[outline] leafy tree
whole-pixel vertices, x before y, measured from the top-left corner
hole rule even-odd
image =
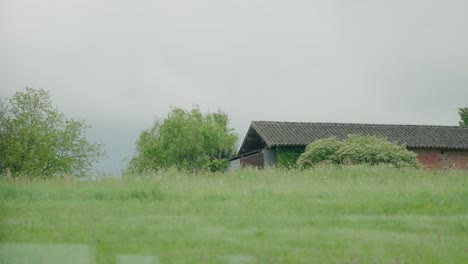
[[[129,172],[144,172],[150,170],[157,170],[172,167],[185,170],[198,170],[203,169],[216,171],[227,168],[227,159],[234,154],[236,149],[237,137],[231,128],[228,127],[229,123],[228,115],[220,111],[203,115],[197,106],[190,111],[177,108],[173,108],[169,113],[166,118],[160,120],[156,120],[152,128],[142,131],[137,142],[137,155],[130,161],[129,168]]]
[[[458,112],[460,116],[461,121],[459,122],[460,126],[464,127],[468,127],[468,107],[463,107],[465,108],[459,108],[459,110]]]
[[[93,163],[98,161],[104,156],[103,145],[88,142],[85,136],[85,130],[90,127],[82,120],[67,119],[64,114],[52,106],[49,92],[39,89],[25,88],[25,90],[16,93],[9,99],[0,103],[0,172],[10,171],[14,175],[24,175],[45,177],[61,173],[82,176],[89,172],[92,168]]]

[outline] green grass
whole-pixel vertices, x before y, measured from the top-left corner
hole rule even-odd
[[[37,180],[32,181],[6,179],[0,180],[0,243],[87,244],[95,247],[97,263],[115,263],[117,255],[157,256],[161,263],[226,263],[226,258],[243,258],[253,263],[468,263],[468,172],[430,172],[381,168],[347,168],[343,169],[321,169],[299,172],[266,170],[260,171],[248,170],[226,175],[186,175],[175,172],[160,173],[146,177],[80,182],[63,179]]]

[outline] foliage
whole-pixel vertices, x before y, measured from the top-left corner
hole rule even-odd
[[[277,156],[278,154],[277,161],[277,167],[282,168],[292,168],[296,166],[297,161],[302,153],[304,152],[304,148],[302,147],[278,147],[277,150]]]
[[[334,164],[340,164],[340,161],[337,152],[343,145],[343,142],[340,141],[333,137],[332,138],[322,139],[316,141],[306,147],[305,152],[301,154],[297,162],[298,167],[302,168],[306,168],[314,166],[320,163],[327,162]]]
[[[206,165],[207,170],[211,171],[212,172],[221,172],[226,171],[226,170],[229,166],[229,161],[226,159],[215,159],[211,161]]]
[[[394,165],[396,167],[418,167],[418,162],[415,153],[407,150],[405,146],[390,142],[385,137],[369,136],[349,135],[344,144],[337,152],[342,164],[367,164],[371,165],[388,164]]]
[[[41,89],[26,88],[25,90],[15,93],[13,97],[1,104],[0,117],[0,171],[16,175],[41,176],[45,177],[62,173],[67,174],[84,175],[90,171],[94,162],[99,161],[104,155],[102,145],[90,143],[85,136],[85,130],[90,127],[82,120],[67,119],[64,114],[52,106],[49,92]]]
[[[460,126],[464,127],[468,127],[468,107],[462,107],[464,108],[459,108],[459,110],[458,112],[460,116],[461,121],[459,122]]]
[[[161,120],[156,120],[152,128],[142,132],[137,142],[137,154],[130,162],[128,172],[141,172],[173,167],[178,169],[194,171],[203,169],[220,170],[224,168],[226,163],[225,159],[230,158],[234,153],[236,149],[237,138],[232,129],[228,127],[229,121],[227,114],[220,111],[203,115],[197,106],[190,111],[177,108],[173,108],[167,116],[167,117]]]
[[[371,136],[349,135],[346,140],[340,141],[334,138],[319,140],[308,145],[305,152],[301,156],[298,161],[298,166],[301,168],[311,167],[323,162],[338,165],[356,165],[361,164],[374,166],[372,165],[388,164],[398,168],[403,167],[418,167],[418,162],[415,153],[408,151],[405,146],[390,142],[384,137]]]

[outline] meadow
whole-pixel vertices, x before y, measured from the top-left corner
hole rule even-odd
[[[302,171],[248,169],[228,174],[187,174],[171,171],[131,177],[85,181],[67,178],[41,179],[16,179],[3,177],[0,181],[0,246],[39,244],[44,245],[88,245],[95,249],[95,263],[125,263],[125,256],[141,256],[141,263],[148,263],[146,256],[157,256],[158,263],[419,263],[468,263],[468,173],[451,171],[433,172],[412,169],[370,168],[325,168]],[[1,254],[14,254],[4,246]]]

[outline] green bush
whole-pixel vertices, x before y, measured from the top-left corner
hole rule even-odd
[[[346,140],[340,141],[335,138],[330,138],[316,141],[308,145],[305,152],[300,157],[297,164],[299,168],[306,168],[318,165],[324,163],[338,165],[378,165],[387,164],[398,168],[405,167],[418,167],[419,165],[415,153],[408,151],[404,145],[399,145],[389,141],[383,137],[371,136],[349,135]]]
[[[335,138],[333,137],[331,138],[318,140],[312,143],[307,146],[305,152],[301,154],[297,162],[298,168],[306,168],[310,167],[315,166],[320,163],[340,164],[339,159],[337,155],[337,151],[342,147],[343,143]]]
[[[277,149],[278,158],[277,163],[277,167],[282,168],[291,168],[295,167],[300,156],[304,151],[304,147],[281,147]]]
[[[208,171],[215,172],[222,172],[226,171],[229,166],[229,161],[226,159],[217,159],[210,161],[206,166]]]

